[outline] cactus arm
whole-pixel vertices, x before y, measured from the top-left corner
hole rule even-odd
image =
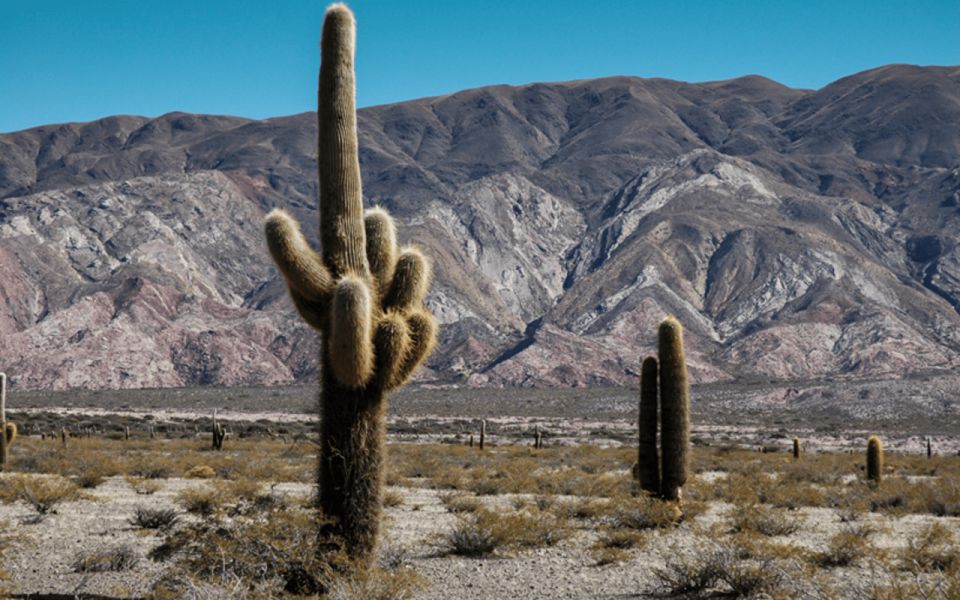
[[[328,334],[328,345],[333,372],[337,380],[345,386],[355,388],[363,387],[370,379],[373,373],[374,363],[373,358],[371,312],[372,308],[369,290],[363,280],[353,276],[347,276],[339,281],[335,290],[331,304],[330,328]]]
[[[394,276],[394,270],[397,262],[396,251],[397,245],[395,224],[387,212],[381,208],[377,207],[366,211],[364,222],[366,237],[366,249],[368,261],[375,285],[378,292],[378,297],[382,297],[388,288]]]
[[[321,258],[310,247],[295,220],[284,211],[277,209],[268,214],[265,223],[265,232],[267,245],[271,255],[285,279],[291,291],[295,291],[306,302],[322,303],[329,298],[333,288],[333,281]]]
[[[419,250],[411,247],[403,249],[397,261],[392,282],[383,300],[384,308],[408,309],[420,305],[425,297],[430,283],[431,271],[429,262]]]
[[[410,351],[411,341],[406,320],[398,313],[390,312],[385,315],[378,324],[374,336],[374,345],[376,357],[376,384],[381,389],[388,390],[398,386],[399,373]]]
[[[410,341],[408,350],[401,365],[397,370],[390,388],[398,387],[407,381],[432,352],[436,344],[437,325],[434,319],[426,310],[419,309],[409,312],[407,318],[407,325]]]
[[[366,253],[356,119],[354,62],[355,46],[355,27],[353,15],[347,7],[341,4],[335,4],[328,8],[324,20],[321,44],[322,58],[319,79],[318,104],[318,168],[320,199],[320,237],[324,262],[337,278],[349,273],[367,280],[370,274]]]

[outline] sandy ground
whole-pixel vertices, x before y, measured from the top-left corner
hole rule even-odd
[[[387,509],[383,547],[394,553],[400,548],[414,569],[431,582],[428,588],[416,596],[419,600],[534,598],[649,598],[658,588],[651,569],[663,563],[662,552],[696,545],[694,530],[708,528],[724,519],[731,506],[716,502],[692,524],[686,523],[673,530],[654,532],[645,548],[633,551],[633,559],[622,563],[597,567],[587,551],[596,534],[593,530],[580,530],[571,538],[553,547],[536,549],[507,556],[479,559],[439,555],[431,539],[451,529],[457,518],[443,507],[438,490],[397,487],[389,488],[404,497],[401,505]],[[151,496],[137,495],[122,477],[112,477],[91,492],[92,499],[60,505],[56,513],[37,523],[29,522],[34,512],[24,504],[0,505],[0,518],[17,527],[21,540],[6,566],[15,598],[51,594],[77,594],[113,598],[141,598],[165,567],[145,557],[160,540],[158,535],[139,531],[128,524],[136,506],[175,508],[173,497],[181,489],[206,485],[204,481],[177,479],[160,480],[163,488]],[[896,549],[931,522],[943,523],[960,535],[960,519],[911,515],[896,520],[875,514],[865,514],[862,521],[876,524],[878,532],[871,540],[875,546]],[[829,537],[847,526],[829,509],[803,509],[790,513],[803,524],[800,533],[774,540],[822,551]],[[129,544],[141,558],[135,570],[116,573],[78,574],[70,568],[78,553]],[[274,491],[296,497],[308,496],[311,486],[304,484],[281,484]],[[852,581],[871,576],[865,569],[836,570],[835,577]],[[510,506],[512,495],[482,497],[488,507]],[[700,476],[710,481],[721,475],[706,472]]]

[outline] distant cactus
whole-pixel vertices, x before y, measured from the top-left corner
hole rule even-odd
[[[482,450],[485,448],[486,428],[486,420],[481,420],[479,436],[479,449]]]
[[[217,411],[214,409],[212,420],[211,432],[212,440],[212,449],[216,451],[221,451],[223,448],[223,444],[225,437],[225,432],[222,426],[217,419]]]
[[[535,431],[534,444],[534,449],[542,449],[542,443],[543,439],[541,430],[540,425],[536,425]]]
[[[70,436],[69,431],[66,427],[63,427],[60,434],[62,446],[64,448],[66,448],[68,444],[68,440]]]
[[[660,324],[658,337],[661,432],[661,497],[667,500],[677,501],[681,500],[681,489],[687,479],[689,456],[689,386],[683,346],[683,332],[681,324],[673,317],[669,317]]]
[[[868,439],[867,452],[867,460],[866,469],[868,481],[878,484],[882,481],[882,476],[884,459],[883,446],[881,439],[877,436],[872,436]]]
[[[793,457],[796,461],[800,458],[801,450],[800,442],[799,438],[793,438]]]
[[[658,363],[656,358],[651,356],[646,358],[642,363],[640,389],[639,414],[638,422],[639,434],[637,477],[641,490],[654,495],[660,495],[660,459],[657,444],[657,434],[659,422],[658,407]]]
[[[376,547],[382,504],[381,499],[387,393],[407,381],[432,350],[436,335],[435,321],[422,305],[430,280],[429,262],[417,248],[397,248],[394,223],[384,210],[374,209],[363,213],[355,107],[354,60],[355,25],[353,15],[345,5],[335,4],[328,8],[323,23],[318,101],[318,160],[321,252],[317,253],[308,244],[297,223],[283,211],[275,210],[267,216],[265,227],[268,248],[288,287],[290,297],[305,322],[323,333],[321,349],[321,409],[318,508],[333,524],[322,531],[342,538],[347,555],[361,563],[371,558]]]
[[[6,421],[6,373],[0,373],[0,429],[1,427],[4,435],[0,435],[0,471],[6,470],[9,448],[16,436],[16,424]]]
[[[926,442],[926,455],[928,459],[933,457],[932,456],[932,439],[929,437],[927,437]]]

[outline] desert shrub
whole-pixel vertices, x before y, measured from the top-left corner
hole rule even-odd
[[[71,565],[72,570],[77,573],[98,572],[115,572],[133,569],[139,563],[139,557],[132,547],[124,545],[114,547],[83,552],[76,556]]]
[[[647,544],[647,538],[644,533],[636,530],[607,530],[602,532],[596,541],[591,545],[590,554],[596,565],[600,566],[629,560],[632,556],[629,550],[641,548]]]
[[[953,531],[940,523],[933,523],[909,540],[907,546],[901,553],[901,561],[910,568],[916,568],[923,571],[948,571],[960,568],[960,551],[955,542]]]
[[[186,478],[193,479],[211,479],[217,476],[216,471],[211,467],[207,465],[198,465],[189,469],[185,474]]]
[[[382,503],[384,507],[389,508],[400,506],[404,503],[404,499],[403,495],[396,491],[392,490],[388,490],[383,495]]]
[[[732,533],[751,532],[767,536],[784,536],[793,534],[800,529],[800,523],[794,518],[780,511],[761,505],[752,505],[734,509],[729,512],[730,528]]]
[[[448,512],[455,513],[470,513],[479,511],[483,506],[482,502],[474,496],[459,492],[448,492],[440,495],[439,497],[442,503]]]
[[[210,516],[222,508],[224,503],[223,495],[219,489],[208,487],[203,488],[190,488],[182,490],[176,495],[175,502],[188,512],[202,516]]]
[[[633,498],[625,498],[615,503],[610,514],[606,517],[605,522],[612,529],[626,528],[636,530],[662,528],[673,526],[678,522],[681,516],[680,510],[675,503],[667,502],[644,496]]]
[[[816,565],[829,568],[849,566],[866,557],[870,549],[868,542],[862,537],[851,531],[841,531],[830,538],[826,550],[812,555],[812,559]]]
[[[264,485],[261,481],[257,481],[248,479],[239,479],[230,481],[219,481],[214,483],[213,488],[216,489],[225,500],[234,501],[255,502],[264,495]]]
[[[708,540],[696,544],[697,550],[692,551],[674,547],[663,554],[664,566],[653,569],[654,578],[659,582],[658,592],[666,595],[690,597],[698,597],[715,590],[719,596],[744,598],[751,597],[775,597],[783,579],[779,570],[772,568],[770,561],[746,561],[739,558],[736,549]]]
[[[605,499],[585,498],[579,498],[570,501],[560,502],[554,506],[553,511],[561,517],[583,520],[588,520],[597,519],[610,512],[612,505],[610,501]]]
[[[61,503],[79,500],[88,498],[79,491],[77,485],[61,476],[39,476],[15,475],[3,479],[0,483],[0,498],[5,502],[23,501],[34,509],[40,517],[55,512],[55,507]]]
[[[145,529],[158,529],[163,530],[171,528],[178,522],[179,518],[175,510],[169,509],[157,509],[141,506],[137,506],[134,510],[134,514],[129,521],[132,526]]]
[[[451,554],[465,556],[482,556],[491,554],[498,550],[511,550],[553,545],[569,537],[572,532],[566,522],[553,516],[542,514],[533,515],[523,512],[503,513],[481,509],[472,513],[461,516],[451,530],[434,538],[433,543],[442,554]]]
[[[162,486],[159,482],[154,479],[146,479],[127,475],[125,479],[128,484],[134,491],[137,495],[151,495],[158,491]]]

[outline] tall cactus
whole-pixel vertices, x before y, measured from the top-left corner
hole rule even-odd
[[[17,432],[16,425],[12,422],[7,422],[6,417],[6,373],[0,373],[0,471],[6,470],[9,448],[16,436]]]
[[[876,485],[880,483],[882,479],[883,465],[884,460],[883,451],[883,444],[879,437],[874,435],[868,438],[866,471],[868,481]]]
[[[664,320],[659,327],[658,340],[661,429],[661,497],[667,500],[680,501],[681,488],[687,479],[689,456],[689,387],[683,347],[683,332],[681,324],[672,316]]]
[[[266,219],[265,230],[269,250],[288,286],[291,299],[305,321],[321,332],[320,452],[317,502],[320,512],[334,523],[324,531],[341,536],[347,554],[359,562],[369,560],[376,548],[381,511],[382,472],[387,392],[403,384],[426,358],[435,344],[436,324],[422,304],[431,278],[428,262],[418,249],[396,247],[394,221],[381,209],[363,211],[355,107],[354,61],[355,23],[351,11],[341,3],[327,8],[322,31],[318,102],[318,149],[320,254],[311,249],[296,222],[282,210],[273,210]]]
[[[792,452],[794,460],[799,460],[801,453],[801,447],[799,438],[793,438],[792,447]]]
[[[650,356],[643,360],[641,371],[641,375],[638,425],[639,433],[637,476],[639,480],[640,489],[653,495],[660,495],[660,459],[657,444],[657,434],[659,421],[658,408],[658,363],[655,357]]]

